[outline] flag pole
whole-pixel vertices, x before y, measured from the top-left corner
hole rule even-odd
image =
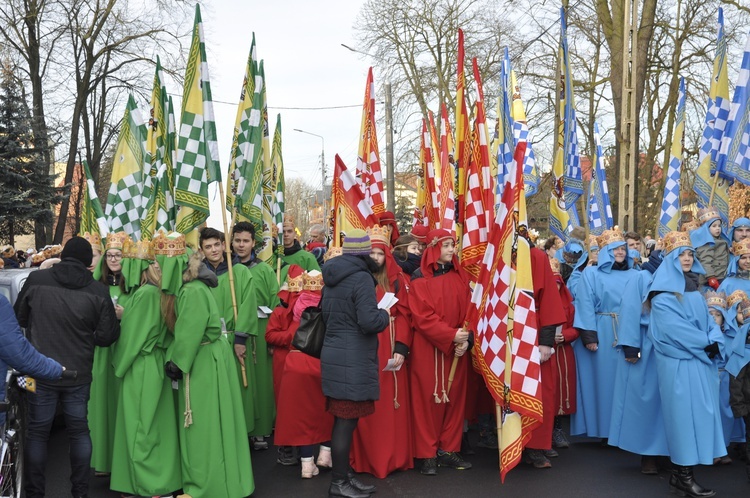
[[[709,199],[708,206],[712,206],[718,183],[718,176],[719,178],[718,171],[714,174],[714,179]]]
[[[231,241],[229,229],[227,222],[225,197],[223,185],[223,181],[218,181],[219,195],[221,204],[222,220],[224,228],[225,244],[225,253],[228,269],[230,288],[230,293],[232,301],[235,329],[238,321],[238,309],[235,288],[234,273],[231,255]],[[241,367],[243,387],[248,387],[246,369],[244,359],[238,358]],[[232,222],[232,227],[234,224],[235,211],[233,209]]]

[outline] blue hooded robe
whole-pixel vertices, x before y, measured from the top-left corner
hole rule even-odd
[[[726,455],[719,403],[719,370],[704,349],[713,343],[718,343],[721,349],[723,342],[722,334],[718,326],[710,315],[704,297],[697,291],[686,291],[685,275],[680,265],[679,255],[692,247],[680,247],[667,254],[656,273],[649,288],[651,315],[649,333],[654,345],[660,392],[670,458],[675,465],[690,466],[698,464],[712,465],[715,458]],[[702,273],[703,269],[695,259],[692,272]]]
[[[712,306],[708,307],[719,310],[724,317],[724,325],[722,329],[724,336],[724,347],[727,352],[725,356],[713,358],[716,364],[719,372],[720,382],[720,405],[721,417],[725,446],[729,446],[730,442],[745,442],[745,424],[743,419],[739,417],[735,417],[730,406],[730,373],[726,370],[727,360],[732,354],[731,350],[732,344],[738,333],[741,327],[736,321],[738,302],[727,309],[716,308]]]

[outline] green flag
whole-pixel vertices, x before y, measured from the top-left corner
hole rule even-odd
[[[92,234],[94,233],[99,234],[101,239],[106,238],[109,232],[109,228],[107,222],[104,212],[97,194],[94,182],[87,161],[83,160],[83,164],[86,180],[86,187],[84,190],[82,212],[79,233],[83,234],[87,232]]]
[[[283,232],[284,210],[285,212],[284,201],[284,195],[285,183],[282,150],[281,118],[279,114],[277,121],[273,143],[273,150],[271,160],[275,176],[275,196],[273,206],[273,213],[274,223],[278,230],[278,246],[283,252],[283,245],[281,239],[281,235]]]

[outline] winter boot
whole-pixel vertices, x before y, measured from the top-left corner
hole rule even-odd
[[[676,466],[669,481],[670,493],[691,498],[706,498],[715,496],[715,491],[704,488],[697,483],[694,479],[692,467]]]

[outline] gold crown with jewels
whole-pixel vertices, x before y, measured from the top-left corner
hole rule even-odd
[[[597,237],[597,245],[600,249],[605,247],[606,245],[617,242],[625,242],[624,235],[622,231],[619,227],[615,226],[612,230],[605,230],[601,235]]]
[[[153,252],[155,256],[162,255],[170,257],[173,256],[178,256],[186,253],[186,246],[185,235],[174,233],[166,235],[161,231],[152,241]]]
[[[131,238],[124,232],[117,232],[115,233],[110,233],[106,238],[106,249],[104,250],[117,249],[122,250],[124,246],[126,239]]]
[[[561,265],[560,261],[556,258],[550,258],[549,260],[552,271],[554,274],[559,275],[561,274]]]
[[[732,252],[735,256],[739,257],[745,254],[750,254],[750,238],[746,238],[732,244]]]
[[[682,223],[680,231],[685,232],[689,232],[699,228],[700,225],[698,221],[694,219],[690,221]]]
[[[687,232],[677,231],[669,231],[663,238],[663,243],[665,254],[669,254],[673,250],[680,247],[688,247],[692,248],[692,244],[689,236]]]
[[[726,308],[730,308],[734,305],[744,300],[749,299],[745,291],[738,289],[733,292],[727,297],[726,302]]]
[[[707,291],[705,295],[706,303],[708,306],[712,306],[723,309],[727,309],[727,298],[725,293],[723,292]]]
[[[100,235],[97,233],[91,233],[87,231],[80,236],[89,242],[93,250],[97,250],[101,252],[103,247]]]
[[[379,242],[387,246],[390,246],[390,236],[392,227],[388,226],[381,226],[376,224],[370,227],[366,228],[366,232],[370,239],[371,243]]]
[[[714,219],[720,218],[720,213],[714,206],[709,206],[698,210],[697,215],[697,219],[700,225],[702,225],[708,221]]]
[[[342,247],[332,246],[333,247],[329,247],[325,254],[323,259],[324,261],[325,262],[335,257],[343,255],[343,251]]]
[[[303,290],[303,274],[293,277],[287,276],[287,287],[289,292],[298,293]]]
[[[303,274],[303,290],[310,291],[318,291],[322,289],[324,285],[322,274],[321,272],[316,270],[312,270]]]
[[[124,246],[122,250],[124,258],[138,259],[152,261],[154,260],[154,250],[151,242],[146,240],[141,240],[134,242],[129,236],[125,241]]]

